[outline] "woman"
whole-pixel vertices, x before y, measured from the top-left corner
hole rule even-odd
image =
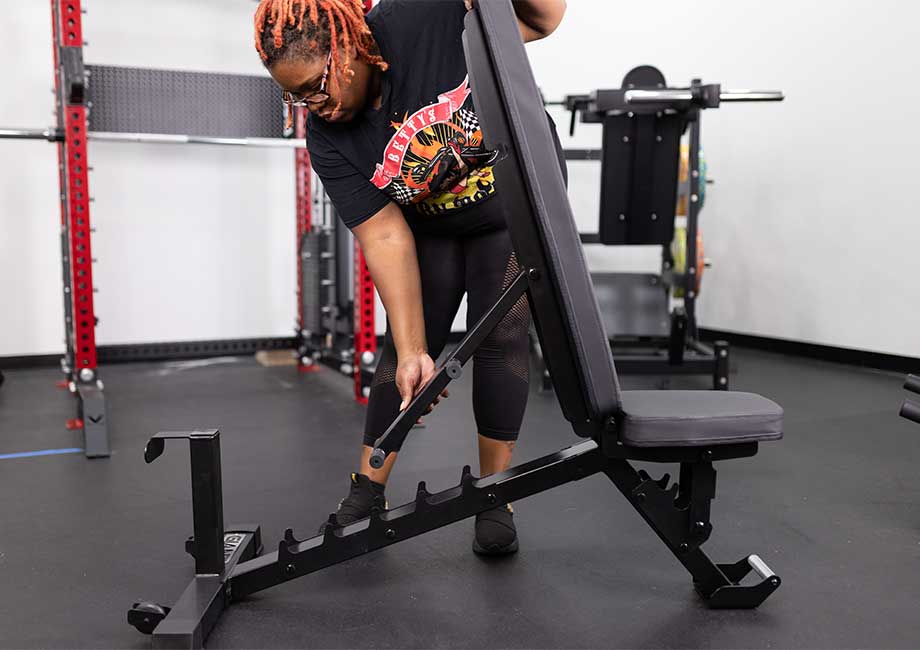
[[[283,90],[285,103],[309,108],[307,142],[311,160],[342,221],[357,237],[388,315],[385,341],[369,398],[359,470],[351,475],[350,492],[338,506],[338,521],[345,525],[386,507],[384,488],[398,454],[392,453],[377,471],[368,465],[373,443],[435,373],[434,360],[442,351],[464,292],[468,296],[468,326],[476,322],[514,278],[518,268],[504,220],[490,199],[502,189],[491,168],[496,155],[485,147],[467,78],[461,35],[469,0],[382,0],[365,18],[360,0],[262,0],[255,14],[255,45],[267,69]],[[474,354],[473,403],[477,426],[481,477],[509,468],[528,395],[528,306],[523,298]],[[517,536],[510,504],[477,515],[473,548],[477,553],[502,554],[518,550]],[[556,30],[565,10],[565,0],[522,0],[513,2],[524,41],[541,39]]]

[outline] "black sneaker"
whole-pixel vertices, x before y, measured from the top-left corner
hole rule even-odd
[[[346,525],[368,517],[376,510],[382,511],[387,509],[388,505],[384,495],[385,485],[374,482],[368,477],[362,474],[352,473],[349,493],[339,504],[336,513],[337,520],[340,525]],[[323,534],[330,522],[326,521],[319,528],[319,534]]]
[[[513,521],[513,509],[509,503],[480,513],[476,516],[473,549],[475,553],[483,555],[503,555],[513,553],[518,550],[518,542],[516,528]]]

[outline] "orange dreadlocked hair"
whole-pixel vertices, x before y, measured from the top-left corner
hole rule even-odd
[[[331,52],[331,70],[340,72],[341,78],[350,80],[355,74],[351,67],[353,47],[358,59],[385,71],[389,66],[383,59],[364,18],[364,10],[360,0],[261,0],[254,16],[255,44],[265,66],[269,68],[280,60],[298,57],[325,57]],[[330,74],[328,82],[331,94],[339,94],[339,74]]]

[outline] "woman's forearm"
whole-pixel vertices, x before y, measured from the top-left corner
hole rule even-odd
[[[394,206],[389,211],[385,210],[367,222],[355,228],[355,234],[359,241],[375,285],[387,312],[390,330],[399,358],[427,352],[422,302],[421,283],[414,238],[398,207]]]

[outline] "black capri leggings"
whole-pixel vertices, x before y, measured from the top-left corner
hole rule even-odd
[[[519,272],[507,229],[463,236],[438,236],[416,233],[416,245],[421,277],[424,318],[429,355],[436,360],[444,348],[463,294],[468,296],[467,328],[471,328],[497,300]],[[527,400],[529,381],[529,330],[530,314],[526,295],[520,300],[473,354],[473,406],[478,432],[485,437],[503,441],[517,440]],[[365,427],[364,444],[370,446],[382,435],[398,414],[401,399],[395,384],[397,355],[388,326],[382,352],[370,393]]]

